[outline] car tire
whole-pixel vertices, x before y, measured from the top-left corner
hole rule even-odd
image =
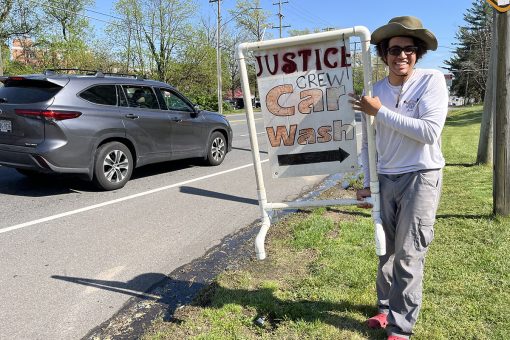
[[[225,136],[221,132],[215,131],[217,132],[213,132],[209,140],[207,157],[206,159],[208,164],[214,166],[220,165],[223,161],[226,155],[227,147]]]
[[[94,167],[94,183],[101,189],[109,191],[122,188],[130,178],[132,173],[134,164],[131,152],[127,146],[119,142],[110,142],[99,147],[96,152]]]

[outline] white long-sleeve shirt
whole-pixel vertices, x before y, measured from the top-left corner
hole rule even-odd
[[[378,96],[382,105],[375,117],[377,160],[377,172],[381,174],[398,174],[428,169],[440,169],[446,164],[441,151],[441,134],[448,111],[448,93],[444,76],[440,71],[426,69],[415,69],[410,78],[401,86],[392,86],[387,77],[373,85],[373,95]],[[370,177],[368,166],[368,152],[366,130],[367,116],[362,113],[363,133],[361,152],[364,174],[364,186],[369,187]]]

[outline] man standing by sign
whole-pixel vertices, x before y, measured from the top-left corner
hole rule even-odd
[[[376,45],[377,52],[389,69],[389,76],[373,85],[373,97],[351,95],[353,108],[374,117],[376,132],[376,146],[378,154],[377,169],[379,176],[381,200],[381,215],[386,236],[387,254],[380,257],[376,284],[379,313],[367,321],[370,328],[386,328],[389,340],[409,339],[422,303],[422,284],[425,255],[434,235],[433,226],[442,183],[442,169],[445,164],[440,147],[440,138],[448,110],[448,94],[443,74],[435,70],[414,69],[416,62],[429,50],[437,50],[437,40],[433,33],[423,27],[420,19],[410,16],[392,18],[388,23],[372,33],[371,43]],[[364,189],[357,191],[358,201],[370,196],[368,164],[367,139],[364,132],[362,150],[362,160],[365,172]],[[363,115],[363,127],[368,119]]]

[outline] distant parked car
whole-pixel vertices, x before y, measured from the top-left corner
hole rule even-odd
[[[209,165],[220,165],[231,148],[232,130],[226,118],[218,113],[201,110],[173,87],[163,82],[116,75],[107,75],[100,72],[87,75],[58,74],[52,70],[43,74],[9,77],[3,80],[4,87],[0,87],[0,165],[16,168],[21,173],[28,176],[44,173],[69,173],[80,174],[93,181],[99,187],[105,190],[112,190],[122,188],[130,178],[134,168],[151,163],[188,158],[202,157]]]

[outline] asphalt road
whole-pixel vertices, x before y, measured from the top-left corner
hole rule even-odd
[[[202,166],[198,161],[179,161],[147,166],[136,170],[131,181],[121,190],[109,192],[99,192],[90,184],[71,177],[50,176],[41,181],[33,181],[8,168],[0,167],[0,339],[74,339],[83,337],[87,332],[112,316],[131,296],[144,291],[163,275],[202,255],[227,235],[259,219],[259,211],[251,152],[244,115],[229,116],[234,130],[234,148],[222,165],[215,167]],[[292,200],[321,180],[322,176],[274,180],[269,177],[268,162],[263,164],[268,201]],[[261,160],[267,159],[267,146],[261,143]],[[256,117],[258,131],[262,131],[262,120],[259,113]]]

